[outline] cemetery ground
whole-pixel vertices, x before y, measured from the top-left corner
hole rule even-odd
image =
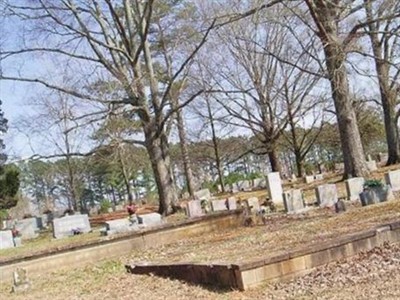
[[[336,262],[316,269],[310,274],[287,282],[266,284],[250,290],[242,292],[197,286],[171,279],[162,278],[150,275],[133,275],[126,272],[124,265],[131,262],[203,262],[243,262],[277,254],[303,246],[316,244],[370,228],[391,221],[400,219],[400,197],[396,193],[396,200],[364,207],[357,203],[347,203],[348,211],[339,215],[329,209],[312,209],[303,213],[287,215],[280,212],[267,217],[266,226],[259,221],[255,227],[237,227],[227,230],[222,230],[199,236],[193,236],[175,243],[147,250],[134,251],[128,256],[121,257],[117,260],[106,260],[90,266],[67,271],[63,270],[30,278],[33,287],[29,292],[20,294],[10,294],[11,284],[0,284],[0,299],[130,299],[137,294],[140,298],[159,299],[336,299],[372,299],[372,295],[385,295],[384,299],[400,299],[400,289],[398,285],[400,278],[400,244],[387,245],[340,262]],[[8,259],[45,251],[52,251],[75,245],[95,242],[100,239],[99,231],[88,234],[76,236],[60,240],[51,240],[50,236],[43,235],[39,238],[25,243],[22,247],[0,251],[0,259]],[[311,184],[297,183],[286,183],[291,187],[304,189],[306,202],[311,203],[315,200],[314,187],[324,183],[337,183],[339,197],[345,194],[344,182],[340,182],[340,175],[334,174],[327,177],[322,181]],[[261,199],[265,197],[266,191],[240,193],[235,196],[244,199],[255,196]],[[392,167],[381,169],[373,174],[372,178],[381,178]],[[174,215],[169,221],[179,220],[181,216]]]
[[[131,299],[132,295],[141,294],[141,298],[158,299],[291,299],[335,299],[363,299],[374,293],[386,293],[386,299],[398,299],[400,291],[397,283],[400,278],[400,244],[387,245],[338,263],[333,263],[315,270],[311,274],[283,283],[271,283],[243,292],[197,286],[171,279],[161,278],[150,275],[133,275],[126,272],[124,265],[132,261],[164,262],[189,261],[213,262],[218,261],[245,261],[262,255],[267,256],[289,249],[293,249],[300,245],[319,243],[330,239],[400,218],[400,201],[397,200],[361,208],[357,205],[351,206],[347,212],[338,215],[328,209],[316,209],[300,215],[287,216],[279,214],[269,217],[266,225],[259,225],[252,227],[240,227],[191,238],[172,244],[144,251],[137,251],[116,260],[103,261],[87,267],[41,275],[31,279],[33,288],[29,292],[20,294],[10,294],[11,284],[2,284],[0,291],[0,299]]]

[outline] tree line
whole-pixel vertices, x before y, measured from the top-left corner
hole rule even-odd
[[[126,150],[132,147],[146,153],[158,193],[160,213],[169,214],[177,197],[172,156],[171,137],[178,141],[180,157],[189,194],[195,191],[194,166],[190,135],[201,136],[206,125],[208,135],[204,142],[213,144],[213,154],[221,187],[226,172],[221,147],[214,147],[228,136],[248,135],[246,152],[266,156],[273,171],[283,171],[284,145],[293,153],[297,173],[301,176],[308,153],[324,153],[335,141],[345,166],[344,177],[368,175],[365,152],[371,145],[369,134],[381,126],[362,132],[360,124],[363,118],[380,118],[377,108],[382,108],[384,129],[390,164],[399,163],[398,113],[396,106],[398,99],[399,2],[394,0],[333,1],[315,0],[290,0],[252,1],[222,0],[215,1],[175,0],[153,1],[125,0],[117,1],[42,0],[24,1],[17,5],[12,1],[3,1],[2,16],[11,25],[6,29],[27,32],[23,36],[9,35],[14,41],[1,49],[2,72],[0,79],[36,85],[40,91],[32,100],[44,108],[37,128],[45,125],[50,135],[57,131],[53,145],[69,170],[78,157],[92,158],[109,149],[113,158],[121,161],[128,158]],[[33,72],[23,67],[28,58],[47,65]],[[317,141],[332,128],[332,138],[316,152]],[[80,183],[70,172],[66,178],[74,187]],[[88,151],[76,151],[82,144],[79,139],[92,149]],[[76,203],[77,192],[73,189],[68,192]],[[373,121],[369,126],[382,123]]]

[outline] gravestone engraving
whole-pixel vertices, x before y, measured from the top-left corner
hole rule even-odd
[[[140,224],[147,227],[156,226],[163,224],[163,221],[161,215],[157,213],[148,213],[150,214],[139,215],[137,216],[139,224]]]
[[[210,189],[204,189],[194,192],[194,195],[197,200],[209,200],[211,198],[211,194],[209,190]]]
[[[187,202],[187,211],[188,215],[190,218],[199,217],[204,215],[204,213],[201,206],[201,200],[193,200]]]
[[[296,212],[304,209],[305,207],[303,199],[302,191],[299,189],[294,189],[283,193],[284,203],[285,208],[286,212]]]
[[[275,204],[279,204],[283,203],[283,193],[282,184],[279,172],[272,172],[274,173],[269,173],[267,176],[267,185],[269,193],[270,200],[272,200]]]
[[[38,237],[38,234],[36,233],[37,227],[37,222],[36,218],[30,218],[26,219],[18,220],[15,225],[15,229],[20,233],[22,238],[25,239],[32,239]]]
[[[1,230],[0,233],[0,249],[3,249],[12,248],[15,246],[14,244],[12,231],[10,230]]]
[[[359,200],[360,198],[360,193],[362,193],[363,192],[364,184],[365,181],[363,177],[356,177],[348,179],[345,182],[347,194],[348,199],[351,201]]]
[[[212,200],[211,202],[212,210],[215,211],[222,211],[227,210],[226,200]]]
[[[320,207],[333,207],[338,200],[336,185],[334,184],[325,184],[320,186],[319,186],[315,189],[318,203]]]
[[[386,184],[390,185],[393,192],[398,191],[400,190],[400,170],[395,170],[393,171],[389,171],[389,172],[385,174],[385,180]]]
[[[83,233],[87,233],[91,231],[90,223],[89,222],[88,215],[84,214],[80,215],[72,215],[59,218],[53,220],[53,238],[62,238],[73,235],[78,232]]]

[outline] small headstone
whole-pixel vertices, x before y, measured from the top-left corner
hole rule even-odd
[[[312,175],[306,175],[304,178],[304,182],[308,184],[312,183],[313,181],[314,183],[314,176]]]
[[[194,192],[194,195],[197,200],[209,200],[211,198],[211,194],[209,190],[210,189],[204,189]]]
[[[18,220],[15,225],[15,228],[19,233],[23,239],[32,239],[38,237],[38,234],[35,232],[38,230],[37,223],[37,219],[35,218],[28,218],[26,219]]]
[[[239,191],[238,187],[236,183],[233,183],[231,186],[231,192],[234,193],[240,192]]]
[[[360,198],[360,193],[362,193],[364,188],[364,183],[365,181],[363,177],[356,177],[348,179],[345,182],[347,194],[348,199],[351,201],[359,200]]]
[[[324,178],[323,174],[316,174],[315,176],[314,174],[314,178],[316,181],[320,181],[324,179]]]
[[[302,192],[299,188],[294,190],[290,190],[283,193],[284,203],[285,208],[286,212],[295,212],[303,210],[305,208],[303,198]]]
[[[157,213],[148,213],[150,214],[139,215],[137,216],[139,224],[140,224],[147,227],[156,226],[163,224],[163,221],[161,215]]]
[[[211,202],[212,210],[215,211],[223,211],[228,209],[226,204],[226,200],[212,200]]]
[[[13,283],[12,292],[16,293],[20,292],[24,292],[30,289],[31,285],[30,281],[28,280],[26,270],[21,268],[17,268],[13,275],[14,282]]]
[[[263,179],[261,178],[256,178],[254,179],[253,180],[253,187],[256,188],[262,188],[262,185],[261,187]]]
[[[377,169],[377,165],[375,160],[370,160],[366,162],[368,170],[371,171],[376,171]]]
[[[236,210],[237,208],[237,201],[235,197],[229,197],[227,200],[228,205],[228,209],[231,210]]]
[[[201,200],[193,200],[187,202],[187,211],[188,215],[190,218],[199,217],[204,215],[204,213],[201,206]]]
[[[53,238],[61,238],[73,235],[79,233],[87,233],[91,231],[90,223],[89,222],[88,215],[84,214],[80,215],[73,215],[55,219],[53,221]]]
[[[291,177],[290,181],[294,183],[297,182],[297,178],[295,174],[292,174]]]
[[[283,193],[282,184],[279,172],[275,172],[267,174],[267,185],[269,193],[270,198],[275,204],[279,204],[283,203]]]
[[[260,210],[260,206],[259,201],[257,197],[252,197],[248,199],[247,198],[247,202],[251,211],[254,212],[258,212]]]
[[[380,153],[379,152],[378,157],[379,162],[385,164],[388,160],[388,153]]]
[[[394,171],[389,171],[389,172],[385,174],[385,180],[386,184],[390,185],[393,191],[395,192],[400,190],[400,170],[396,170]]]
[[[337,190],[335,184],[323,184],[325,185],[318,186],[315,191],[316,191],[317,200],[320,207],[333,207],[338,200]]]
[[[360,195],[362,206],[365,206],[382,202],[389,201],[394,199],[394,196],[391,188],[389,185],[385,185],[387,186],[373,188],[369,188],[364,190]]]
[[[132,224],[132,222],[130,222],[128,218],[124,218],[122,219],[111,220],[106,222],[105,221],[106,227],[106,232],[105,230],[106,235],[109,235],[118,233],[122,233],[130,231],[138,230],[139,229],[138,224]]]
[[[245,180],[237,182],[238,189],[241,191],[249,191],[251,190],[251,186],[249,181],[248,180]]]
[[[345,202],[341,199],[339,199],[335,204],[335,212],[338,213],[345,212],[346,210]]]
[[[217,187],[218,192],[221,193],[222,193],[222,185],[218,184]]]
[[[14,244],[12,231],[10,230],[1,230],[0,233],[0,249],[3,249],[12,248],[15,246]]]

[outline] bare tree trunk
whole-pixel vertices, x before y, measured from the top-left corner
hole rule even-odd
[[[277,172],[281,173],[281,164],[278,157],[276,150],[272,150],[268,152],[268,155],[272,171],[273,172]]]
[[[369,30],[368,34],[371,41],[375,64],[378,77],[381,99],[384,115],[384,120],[386,135],[386,139],[388,147],[388,160],[386,165],[392,165],[400,162],[400,145],[395,108],[396,106],[396,93],[390,88],[390,67],[389,62],[392,58],[390,48],[390,44],[386,41],[392,36],[387,33],[387,36],[383,36],[381,42],[379,36],[380,34],[379,29],[375,22],[371,22],[368,26]],[[372,21],[373,15],[372,6],[370,1],[364,0],[366,7],[367,18]]]
[[[128,200],[129,204],[132,204],[133,200],[133,199],[130,182],[129,181],[129,177],[126,170],[122,157],[120,149],[117,149],[118,153],[118,157],[119,159],[123,177],[124,182],[128,196]]]
[[[297,171],[297,175],[299,178],[303,176],[304,167],[303,160],[301,153],[297,148],[294,152],[295,156],[296,166]]]
[[[345,54],[341,51],[337,45],[327,44],[324,46],[324,50],[326,57],[326,63],[333,96],[338,123],[342,150],[345,168],[344,175],[345,178],[356,177],[362,177],[368,174],[369,172],[366,165],[364,152],[361,141],[359,130],[355,113],[352,103],[349,98],[349,91],[347,73],[345,65]]]
[[[355,113],[352,103],[349,98],[349,87],[346,66],[346,46],[354,36],[350,33],[345,42],[340,35],[338,24],[342,11],[342,7],[331,2],[326,2],[322,0],[305,0],[307,5],[318,29],[317,33],[323,46],[325,56],[326,66],[331,87],[338,123],[342,150],[345,168],[344,174],[344,178],[355,177],[363,177],[369,174],[366,163]]]
[[[218,174],[219,184],[220,182],[222,192],[225,192],[225,187],[223,170],[221,158],[220,157],[218,139],[216,133],[214,121],[214,118],[209,100],[210,99],[206,98],[206,102],[208,114],[208,118],[209,118],[212,136],[213,145],[216,163],[217,172]]]
[[[194,181],[189,154],[188,150],[186,134],[184,122],[181,110],[177,110],[176,115],[178,131],[180,142],[180,146],[182,155],[182,159],[183,163],[186,182],[189,194],[193,197],[195,192],[194,187]]]
[[[173,177],[171,173],[169,151],[168,143],[166,138],[162,133],[160,137],[153,136],[154,130],[149,132],[145,130],[146,146],[148,152],[157,187],[159,196],[159,214],[166,215],[172,213],[172,208],[175,203],[177,199],[176,191],[174,187],[173,181]]]

